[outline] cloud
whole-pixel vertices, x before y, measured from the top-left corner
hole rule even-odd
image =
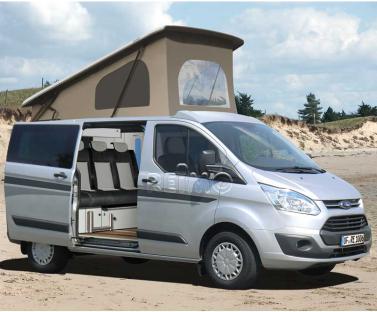
[[[65,41],[74,42],[86,40],[90,38],[92,34],[91,31],[91,18],[88,10],[79,3],[66,1],[37,1],[29,3],[31,12],[30,18],[33,24],[39,26],[40,33],[45,35],[50,39],[57,41],[61,40]]]
[[[10,84],[10,85],[14,84],[18,82],[18,79],[15,77],[0,77],[0,84]]]
[[[139,32],[144,34],[151,31],[164,26],[165,25],[181,25],[185,23],[180,20],[175,20],[168,12],[171,6],[171,3],[165,2],[150,2],[146,3],[134,2],[129,3],[123,3],[122,7],[122,11],[127,17],[128,23],[131,23]]]
[[[251,92],[261,108],[266,108],[268,112],[278,112],[296,117],[297,109],[301,107],[307,93],[313,92],[320,98],[324,107],[331,105],[335,109],[343,108],[347,111],[354,111],[361,100],[371,98],[377,100],[374,95],[375,85],[371,86],[371,81],[377,81],[377,24],[363,25],[361,20],[355,16],[341,12],[329,13],[325,11],[309,8],[269,9],[259,9],[251,8],[232,18],[230,30],[245,39],[246,45],[235,53],[235,86],[241,90]],[[282,108],[282,103],[286,103],[285,109]]]
[[[6,75],[21,77],[36,76],[34,75],[41,76],[45,75],[58,77],[62,75],[64,72],[60,66],[58,66],[52,62],[47,61],[43,59],[34,59],[15,57],[5,57],[0,59],[0,76],[8,76]]]
[[[314,92],[326,110],[328,105],[353,112],[361,100],[377,106],[377,22],[367,22],[352,13],[347,14],[341,11],[341,5],[336,12],[310,8],[310,3],[304,6],[293,4],[279,5],[280,10],[270,5],[249,4],[248,7],[258,6],[263,8],[253,8],[237,10],[237,4],[229,15],[215,12],[187,16],[187,20],[195,20],[195,26],[222,25],[216,30],[238,35],[246,41],[245,46],[235,52],[234,67],[235,89],[253,94],[257,108],[297,118],[297,109],[301,107],[308,92]],[[186,20],[177,17],[172,13],[192,4],[176,4],[173,11],[171,3],[145,2],[69,2],[50,1],[46,2],[0,3],[0,89],[40,85],[41,76],[51,81],[63,78],[108,53],[166,24],[187,24]],[[195,4],[195,10],[201,10],[201,4]]]
[[[259,49],[267,49],[270,55],[279,58],[294,58],[301,61],[302,59],[323,61],[330,58],[338,57],[349,57],[354,52],[358,50],[363,54],[373,57],[375,53],[370,54],[377,46],[377,27],[363,31],[360,30],[360,22],[359,18],[343,13],[329,13],[322,11],[309,8],[295,8],[291,9],[275,10],[251,9],[247,10],[233,19],[232,24],[237,25],[238,32],[251,41],[258,40],[259,45]]]
[[[0,90],[12,87],[15,82],[6,77],[17,77],[19,87],[27,87],[40,84],[41,77],[51,80],[61,79],[101,57],[151,31],[168,24],[184,24],[181,20],[174,19],[169,12],[171,4],[167,3],[147,2],[118,2],[100,3],[96,2],[46,1],[37,1],[24,3],[0,3],[0,78]]]

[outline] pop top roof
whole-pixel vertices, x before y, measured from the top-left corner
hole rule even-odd
[[[213,46],[235,50],[243,45],[244,41],[237,37],[227,34],[203,29],[179,26],[165,26],[165,27],[149,34],[109,54],[70,76],[65,78],[33,95],[25,100],[22,105],[24,107],[28,107],[39,103],[39,101],[58,93],[62,90],[71,85],[93,73],[127,56],[141,48],[149,45],[154,42],[163,38],[168,38],[180,42]]]

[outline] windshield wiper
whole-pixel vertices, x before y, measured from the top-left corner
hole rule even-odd
[[[275,169],[275,171],[284,172],[301,172],[310,173],[323,173],[327,171],[323,169],[313,168],[315,167],[308,167],[294,166],[292,167],[279,168]]]

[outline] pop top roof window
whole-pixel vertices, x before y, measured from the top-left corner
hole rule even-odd
[[[226,76],[220,64],[211,61],[199,60],[188,60],[181,67],[178,78],[179,96],[180,105],[194,105],[218,107],[229,107],[229,100]]]

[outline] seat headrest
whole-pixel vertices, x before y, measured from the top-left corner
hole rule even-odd
[[[185,154],[186,152],[186,146],[183,138],[181,137],[168,137],[165,143],[165,153],[170,154]]]
[[[98,152],[102,152],[106,150],[107,148],[107,146],[106,142],[102,141],[92,141],[91,143],[91,147],[96,151]]]
[[[128,149],[128,145],[126,143],[120,142],[113,142],[114,148],[117,152],[126,152]]]
[[[79,147],[79,151],[82,151],[83,150],[85,146],[83,141],[80,141]]]

